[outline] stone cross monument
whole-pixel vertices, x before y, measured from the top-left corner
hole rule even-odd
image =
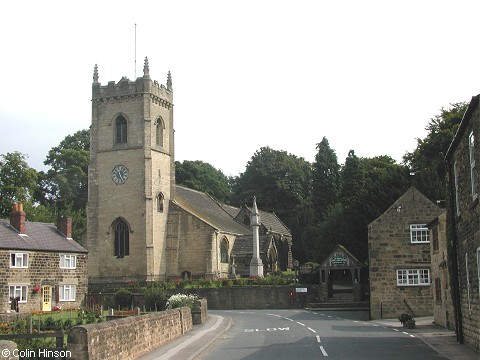
[[[253,207],[250,222],[253,232],[253,251],[252,258],[250,264],[250,277],[263,277],[263,263],[259,255],[259,232],[260,220],[258,210],[256,203],[256,199],[254,196],[253,203]]]

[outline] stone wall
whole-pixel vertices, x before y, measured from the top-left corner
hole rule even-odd
[[[219,310],[232,310],[255,309],[278,309],[301,308],[309,303],[318,302],[319,290],[318,286],[308,285],[306,293],[301,292],[297,293],[294,286],[255,286],[233,287],[211,288],[186,289],[181,292],[196,294],[200,297],[208,300],[208,309]],[[291,300],[290,294],[291,290],[294,294]],[[179,289],[170,291],[177,293]]]
[[[195,301],[194,307],[192,310],[192,317],[193,325],[200,325],[205,323],[207,319],[208,313],[207,304],[207,300],[205,299],[199,299]]]
[[[457,245],[458,261],[457,266],[459,286],[460,310],[462,316],[457,325],[462,325],[461,331],[465,342],[473,346],[476,350],[480,351],[480,270],[480,208],[479,204],[480,188],[478,184],[478,178],[480,159],[480,116],[479,95],[473,97],[459,130],[448,154],[450,178],[451,182],[448,187],[452,190],[448,199],[448,210],[453,212],[448,217],[449,241]],[[475,196],[472,192],[472,187],[469,134],[473,135],[473,152],[475,163],[473,170],[476,178],[476,187]],[[448,261],[454,261],[451,257]]]
[[[42,310],[42,291],[34,292],[32,288],[48,285],[52,286],[52,297],[51,306],[52,308],[57,305],[63,308],[78,308],[83,304],[87,291],[88,285],[86,265],[87,261],[87,254],[76,254],[76,269],[60,269],[60,257],[59,253],[47,252],[19,251],[29,253],[28,268],[10,268],[10,254],[16,251],[12,251],[0,250],[0,291],[1,311],[5,312],[10,309],[9,300],[9,286],[14,285],[28,285],[27,302],[19,302],[19,312],[26,313]],[[58,296],[59,292],[59,285],[76,285],[76,291],[75,301],[60,301]]]
[[[72,352],[72,359],[79,360],[125,360],[134,359],[143,354],[174,339],[191,330],[193,325],[191,312],[188,307],[163,311],[139,316],[135,316],[93,324],[73,327],[69,332],[67,350]]]
[[[455,329],[455,314],[453,305],[452,292],[450,284],[447,243],[446,232],[446,211],[435,221],[430,225],[431,247],[431,259],[433,294],[433,301],[434,317],[435,323],[440,325],[448,329]]]
[[[177,293],[194,294],[208,301],[208,308],[214,310],[231,310],[254,309],[278,309],[301,308],[310,303],[315,303],[319,302],[320,290],[318,285],[307,285],[307,292],[296,292],[295,286],[241,286],[214,288],[180,289],[170,289],[166,290],[166,294],[167,298]],[[115,293],[103,291],[100,293],[92,293],[91,295],[96,303],[102,305],[106,308],[114,302]],[[143,310],[143,296],[139,293],[134,295],[134,306],[138,306]],[[293,298],[290,298],[290,292],[293,292]]]
[[[443,211],[416,189],[412,187],[403,195],[382,215],[369,225],[369,237],[368,241],[369,251],[369,262],[371,319],[390,318],[396,318],[402,313],[408,313],[416,317],[433,315],[433,297],[431,285],[397,286],[397,270],[424,269],[431,270],[430,243],[412,243],[410,235],[410,224],[427,224],[440,215]]]

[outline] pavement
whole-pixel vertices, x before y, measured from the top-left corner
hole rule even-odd
[[[461,344],[457,342],[455,331],[446,329],[439,325],[435,324],[433,317],[423,317],[421,318],[415,318],[416,324],[414,329],[409,329],[403,328],[399,321],[395,319],[372,320],[371,322],[385,326],[395,328],[419,338],[426,344],[434,350],[446,358],[452,360],[480,360],[480,353],[475,351],[473,347],[465,344]]]
[[[159,347],[148,353],[137,358],[137,360],[160,360],[177,359],[190,360],[201,358],[202,353],[206,351],[209,346],[228,331],[232,322],[232,318],[209,314],[204,325],[195,325],[191,331]],[[458,344],[454,330],[448,330],[434,323],[433,317],[425,317],[423,318],[416,318],[416,327],[413,329],[404,329],[397,319],[391,319],[373,320],[370,322],[386,327],[396,328],[401,331],[419,338],[426,344],[441,355],[450,360],[480,360],[480,353],[475,351],[470,345]]]
[[[137,360],[163,360],[174,359],[191,360],[199,358],[202,353],[215,341],[228,331],[231,325],[232,319],[228,317],[224,317],[216,315],[209,314],[206,321],[203,325],[194,325],[192,330],[161,346],[137,358]]]

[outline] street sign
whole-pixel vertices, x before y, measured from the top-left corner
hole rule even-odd
[[[307,288],[297,288],[295,289],[297,293],[305,293],[307,292]]]

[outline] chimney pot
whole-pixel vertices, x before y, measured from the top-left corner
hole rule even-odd
[[[72,236],[72,218],[70,217],[63,216],[58,218],[57,223],[57,229],[63,234],[64,234],[66,238],[71,238]]]
[[[26,214],[23,210],[23,204],[19,203],[15,203],[13,206],[13,210],[10,214],[10,224],[21,234],[25,234],[26,230],[25,225]]]

